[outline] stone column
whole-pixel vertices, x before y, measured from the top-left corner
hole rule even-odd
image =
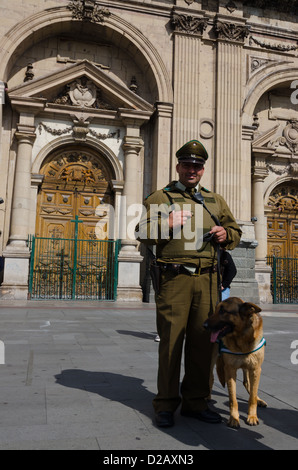
[[[255,254],[256,258],[255,271],[256,278],[258,282],[259,288],[260,301],[264,303],[272,303],[272,296],[270,290],[270,281],[271,267],[267,265],[266,259],[267,253],[267,219],[264,212],[264,180],[268,175],[268,171],[266,167],[265,155],[254,155],[254,161],[252,183],[252,220],[254,221],[255,231],[255,236],[258,243]]]
[[[159,189],[167,185],[171,178],[169,167],[169,159],[171,155],[171,139],[172,121],[173,105],[169,103],[156,102],[156,116],[153,134],[153,159],[152,166],[153,164],[152,173],[151,190]]]
[[[15,136],[18,142],[12,206],[10,234],[8,243],[3,253],[5,260],[4,279],[1,288],[1,298],[27,299],[28,290],[29,260],[30,255],[27,243],[29,233],[29,229],[31,205],[31,176],[32,154],[32,147],[36,136],[34,126],[19,124]]]
[[[3,117],[3,106],[5,103],[5,87],[4,82],[0,81],[0,143],[1,153],[4,150],[2,140]],[[3,182],[1,186],[3,186],[1,188],[0,197],[4,200],[5,204],[1,207],[0,212],[0,237],[3,237],[4,218],[5,212],[5,207],[6,203],[5,199],[6,187],[6,183],[4,186]],[[5,159],[1,158],[0,161],[0,172],[4,174],[5,172],[3,165]],[[1,239],[0,248],[0,252],[1,254],[2,247],[3,239]]]
[[[142,151],[144,146],[143,141],[140,135],[140,128],[142,124],[150,118],[150,114],[145,113],[141,114],[128,110],[124,110],[119,113],[123,121],[126,125],[126,135],[123,141],[124,157],[124,180],[123,195],[121,203],[120,231],[121,247],[119,255],[118,274],[118,282],[117,299],[124,301],[141,301],[143,296],[142,290],[140,284],[140,264],[143,259],[138,249],[139,244],[134,237],[134,228],[137,222],[136,204],[142,205],[143,169]]]
[[[115,196],[114,207],[114,220],[109,222],[110,224],[113,223],[113,226],[111,235],[113,239],[118,240],[120,237],[120,228],[121,206],[121,201],[123,190],[124,185],[124,181],[122,181],[112,180],[111,182],[113,191],[114,191]]]
[[[244,21],[237,17],[237,22],[233,23],[225,21],[225,18],[217,19],[215,25],[215,30],[217,34],[217,75],[216,79],[217,87],[216,94],[217,98],[216,109],[216,137],[215,186],[216,192],[220,193],[227,201],[235,217],[239,219],[241,216],[241,184],[238,183],[242,180],[243,165],[241,163],[241,142],[242,134],[241,117],[243,73],[243,46],[245,37],[248,35],[248,29],[245,25]],[[248,179],[250,186],[250,176]]]
[[[201,40],[203,32],[206,28],[208,19],[203,17],[194,17],[173,12],[172,23],[174,30],[174,98],[173,129],[172,133],[173,137],[171,173],[171,179],[176,179],[176,165],[177,161],[175,155],[176,151],[185,143],[190,140],[196,138],[200,135],[200,95],[199,85],[200,69],[200,58]]]

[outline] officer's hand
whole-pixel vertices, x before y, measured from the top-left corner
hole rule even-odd
[[[225,229],[221,226],[215,226],[210,230],[210,234],[214,234],[214,240],[218,243],[223,243],[226,239],[227,237],[227,233]]]
[[[180,227],[184,225],[189,218],[193,216],[192,215],[191,211],[185,211],[187,210],[179,211],[175,211],[175,210],[171,212],[168,219],[169,226],[171,229],[176,227]]]

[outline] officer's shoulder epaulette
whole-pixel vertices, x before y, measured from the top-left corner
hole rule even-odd
[[[150,194],[145,197],[145,201],[146,200],[154,193],[152,191]]]
[[[175,185],[176,181],[172,181],[172,182],[165,186],[162,190],[166,192],[170,191],[174,191],[178,189],[176,187]]]
[[[209,193],[212,191],[204,187],[201,187],[201,191],[202,190],[206,192]]]

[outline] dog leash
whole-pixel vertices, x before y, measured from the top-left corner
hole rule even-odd
[[[205,204],[203,194],[202,196],[201,192],[197,192],[191,196],[197,202],[203,206],[203,207],[208,213],[217,226],[221,226],[221,224],[219,220],[215,215],[211,213]],[[217,257],[217,283],[218,297],[218,301],[219,303],[222,299],[221,285],[220,272],[220,246],[216,242],[215,246]],[[208,241],[212,240],[213,235],[214,234],[212,234],[209,240]]]
[[[233,352],[224,346],[222,340],[218,340],[217,342],[219,345],[219,354],[224,353],[230,354],[233,355],[248,355],[257,351],[267,344],[264,336],[258,345],[255,349],[249,352],[244,353],[240,352]]]

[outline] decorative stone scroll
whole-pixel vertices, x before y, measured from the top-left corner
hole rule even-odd
[[[244,42],[245,38],[247,37],[249,33],[249,29],[247,26],[234,23],[224,22],[217,20],[214,25],[214,28],[217,35],[218,39],[222,39],[226,40]]]
[[[283,186],[276,188],[269,197],[268,204],[274,211],[281,212],[287,212],[298,211],[298,189],[292,186],[284,185]]]
[[[172,25],[175,31],[184,32],[190,34],[200,34],[202,35],[207,26],[208,18],[201,18],[185,15],[180,15],[173,11],[172,16]]]
[[[73,0],[69,2],[68,8],[72,11],[72,15],[73,19],[80,20],[85,20],[96,23],[102,23],[106,17],[110,16],[110,11],[106,8],[102,8],[95,4],[94,0]]]

